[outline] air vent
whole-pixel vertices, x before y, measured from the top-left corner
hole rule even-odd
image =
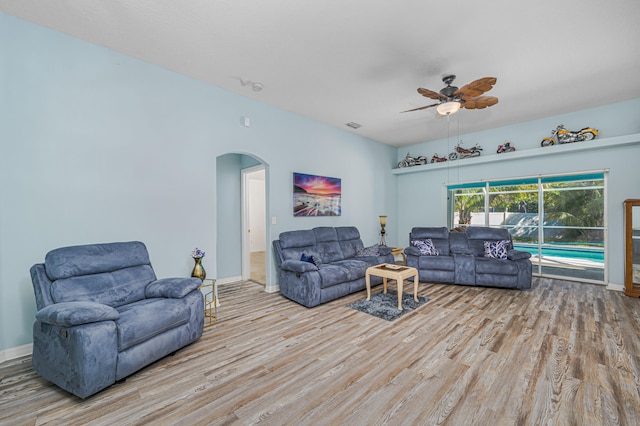
[[[359,124],[354,122],[348,122],[350,123],[346,123],[346,126],[350,127],[354,129],[359,129],[357,128],[363,127]]]

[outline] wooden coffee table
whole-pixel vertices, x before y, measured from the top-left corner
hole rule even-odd
[[[367,293],[367,300],[370,300],[371,294],[370,277],[371,275],[378,276],[383,278],[383,290],[386,295],[387,291],[387,278],[394,279],[397,281],[398,295],[398,309],[403,310],[402,306],[403,284],[404,280],[411,277],[414,277],[414,300],[418,302],[417,294],[418,286],[418,272],[416,268],[411,267],[386,264],[382,264],[367,268],[365,277]]]

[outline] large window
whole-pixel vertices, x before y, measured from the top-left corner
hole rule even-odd
[[[486,226],[501,227],[509,230],[516,248],[531,252],[535,274],[594,282],[605,282],[605,174],[605,172],[544,176],[507,180],[476,182],[448,186],[449,195],[450,227]]]

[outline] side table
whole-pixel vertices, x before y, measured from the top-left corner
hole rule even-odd
[[[204,328],[209,327],[215,325],[217,318],[217,294],[216,279],[204,279],[202,285],[198,288],[203,291],[204,297]]]
[[[392,249],[391,254],[395,256],[394,257],[397,255],[402,255],[403,259],[403,265],[407,266],[406,265],[406,256],[403,248],[395,247],[391,247]]]

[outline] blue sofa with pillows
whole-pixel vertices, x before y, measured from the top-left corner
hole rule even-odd
[[[505,228],[473,227],[466,228],[466,232],[451,232],[445,227],[414,227],[410,234],[410,246],[405,249],[407,265],[419,269],[419,281],[520,289],[531,289],[532,275],[531,255],[527,252],[514,250],[509,232]]]
[[[310,230],[287,231],[280,234],[279,239],[272,242],[279,271],[279,285],[281,294],[290,299],[307,307],[313,307],[358,291],[365,290],[365,272],[368,267],[384,263],[394,263],[394,257],[391,253],[391,248],[376,245],[365,247],[360,237],[357,227],[317,227]],[[381,284],[382,278],[371,276],[371,285]]]
[[[157,279],[151,265],[146,247],[142,242],[125,242],[65,247],[48,252],[43,263],[35,264],[30,270],[37,307],[36,320],[33,326],[33,344],[32,365],[41,376],[80,398],[85,398],[105,388],[153,362],[170,354],[200,338],[203,332],[204,318],[204,300],[199,288],[201,281],[196,278],[173,278]]]

